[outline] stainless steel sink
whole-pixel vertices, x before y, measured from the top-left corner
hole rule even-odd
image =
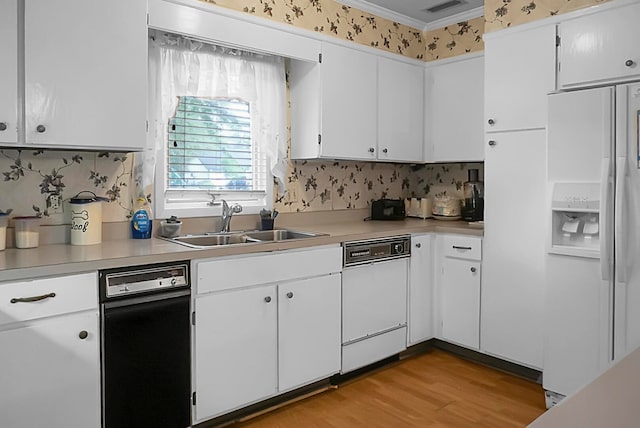
[[[238,244],[250,242],[244,234],[206,234],[204,235],[187,235],[164,239],[193,248],[208,248],[223,245]]]
[[[261,243],[310,238],[318,236],[326,236],[326,234],[302,231],[297,231],[285,229],[276,229],[278,230],[252,231],[232,233],[215,233],[192,235],[184,235],[171,238],[160,238],[165,240],[193,248],[211,248],[223,245]]]
[[[323,235],[316,233],[310,232],[296,231],[285,229],[278,229],[276,230],[271,230],[248,232],[245,235],[250,239],[261,241],[278,241],[296,239],[301,239],[313,237]]]

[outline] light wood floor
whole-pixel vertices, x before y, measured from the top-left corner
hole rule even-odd
[[[465,360],[440,350],[433,350],[423,354],[408,358],[346,383],[337,388],[289,405],[267,414],[232,426],[235,428],[304,428],[321,427],[326,428],[349,427],[416,427],[435,428],[476,427],[491,428],[524,427],[545,411],[544,394],[541,385]]]

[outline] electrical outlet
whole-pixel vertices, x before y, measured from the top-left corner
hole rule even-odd
[[[62,202],[61,198],[59,194],[55,194],[51,193],[47,198],[47,204],[48,210],[50,214],[59,214],[63,213],[63,209]]]
[[[298,201],[297,189],[293,188],[289,189],[288,189],[285,195],[285,202],[293,203]]]

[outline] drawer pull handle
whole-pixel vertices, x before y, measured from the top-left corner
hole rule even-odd
[[[57,295],[54,293],[50,293],[42,295],[30,297],[20,298],[13,298],[9,301],[13,304],[18,303],[24,303],[35,302],[43,300],[49,298],[53,298]]]
[[[473,274],[474,273],[478,270],[474,267],[471,267],[470,270]]]
[[[264,298],[264,300],[266,303],[270,303],[272,299],[270,298],[272,297],[268,296]]]
[[[80,335],[78,335],[81,340],[83,340],[87,338],[88,336],[88,332],[84,330],[83,330],[78,334]]]
[[[292,292],[288,292],[287,294],[286,292],[286,297],[290,299],[293,298],[293,294]]]
[[[472,250],[472,247],[464,246],[457,246],[453,245],[452,248],[458,250],[465,250],[469,251]]]

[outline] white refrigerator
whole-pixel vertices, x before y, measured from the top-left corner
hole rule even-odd
[[[549,233],[546,259],[545,332],[543,374],[543,385],[547,393],[547,404],[575,392],[640,344],[640,158],[639,154],[640,84],[630,84],[552,94],[548,96],[547,163],[549,216],[547,220]]]

